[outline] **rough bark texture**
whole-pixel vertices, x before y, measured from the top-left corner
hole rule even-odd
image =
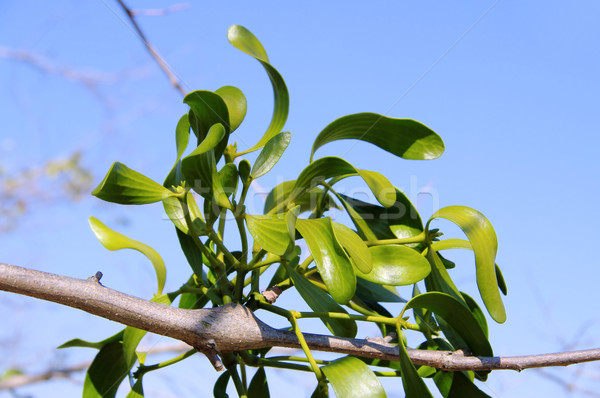
[[[187,310],[168,306],[137,298],[102,286],[95,277],[85,280],[61,276],[0,263],[0,289],[49,301],[80,309],[95,315],[154,333],[175,338],[195,347],[210,357],[222,353],[269,347],[301,348],[294,333],[275,329],[262,322],[246,307],[235,304],[213,309]],[[577,363],[600,360],[600,349],[518,357],[480,357],[466,356],[459,352],[416,350],[408,349],[411,360],[418,365],[426,365],[445,370],[486,370],[505,369],[522,370],[528,368],[555,366],[564,366]],[[352,339],[306,333],[305,338],[311,349],[379,359],[398,360],[398,350],[394,345],[359,339]]]

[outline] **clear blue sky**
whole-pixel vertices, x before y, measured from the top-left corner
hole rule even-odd
[[[138,18],[143,29],[189,90],[234,85],[243,90],[249,102],[247,117],[236,138],[240,148],[250,147],[262,134],[270,117],[272,102],[270,83],[259,64],[227,43],[226,30],[231,24],[243,24],[263,42],[273,64],[285,78],[292,100],[286,129],[292,132],[293,147],[270,176],[259,181],[266,188],[283,179],[290,179],[308,163],[311,143],[321,129],[341,115],[367,111],[419,120],[435,130],[445,140],[446,152],[438,161],[405,162],[366,144],[336,143],[319,150],[317,156],[340,155],[359,168],[379,170],[416,201],[425,219],[442,206],[459,204],[477,208],[491,220],[499,238],[498,260],[508,284],[507,323],[491,327],[491,340],[497,355],[520,355],[599,346],[600,325],[595,303],[600,301],[598,261],[594,242],[600,215],[597,207],[600,134],[598,107],[600,59],[600,3],[593,1],[565,2],[552,1],[514,2],[503,0],[475,2],[302,2],[299,6],[270,2],[192,2],[189,9],[163,16]],[[0,49],[25,50],[46,59],[48,65],[90,73],[102,80],[93,87],[15,60],[0,59],[0,164],[11,173],[82,149],[85,164],[94,171],[97,183],[115,159],[160,181],[175,159],[174,126],[185,109],[179,96],[150,58],[113,0],[46,2],[3,1],[0,5]],[[36,204],[16,229],[0,238],[0,261],[84,279],[101,269],[106,286],[147,298],[154,290],[152,270],[137,253],[105,251],[89,230],[86,217],[93,215],[122,232],[155,247],[168,262],[168,288],[176,290],[189,272],[160,206],[133,208],[107,205],[91,198],[78,203]],[[78,349],[57,353],[49,349],[74,336],[97,341],[120,327],[77,311],[4,293],[0,295],[0,370],[8,365],[40,369],[58,359],[70,364],[93,356],[93,350]],[[164,376],[157,372],[144,379],[155,397],[208,396],[216,376],[200,355]],[[493,397],[563,396],[562,388],[534,371],[493,373],[483,389]],[[314,383],[312,377],[271,371],[272,391],[285,391],[288,398],[308,396]],[[38,396],[78,396],[80,387],[67,381],[26,389]],[[590,364],[584,368],[597,380],[574,376],[575,369],[560,369],[551,373],[586,388],[597,389],[600,367]],[[460,254],[457,275],[462,288],[475,295],[473,258]],[[400,379],[384,381],[390,397],[402,396]],[[129,1],[133,8],[167,7],[173,2]],[[449,236],[461,236],[455,227],[439,222]]]

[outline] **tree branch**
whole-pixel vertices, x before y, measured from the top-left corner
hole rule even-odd
[[[188,310],[167,306],[138,298],[104,287],[96,281],[75,279],[0,263],[0,289],[66,305],[127,325],[180,340],[205,352],[218,352],[223,353],[276,346],[292,348],[301,348],[294,332],[274,329],[256,318],[250,310],[241,305],[228,305],[213,309]],[[425,365],[448,371],[463,370],[488,370],[505,369],[520,370],[531,368],[557,366],[600,360],[600,349],[515,357],[482,357],[466,356],[459,352],[419,350],[409,349],[411,360],[417,365]],[[305,333],[304,337],[312,350],[332,352],[377,359],[398,360],[397,346],[360,339],[353,339]]]

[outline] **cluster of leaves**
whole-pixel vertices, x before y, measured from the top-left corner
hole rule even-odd
[[[442,372],[430,367],[414,367],[406,351],[406,330],[422,335],[423,341],[418,348],[430,350],[465,350],[477,356],[492,356],[485,316],[475,301],[457,288],[447,271],[455,265],[439,253],[447,249],[466,249],[474,251],[478,287],[487,310],[495,321],[504,322],[506,316],[499,292],[507,293],[496,261],[497,237],[489,221],[478,211],[462,206],[446,207],[436,212],[425,224],[407,197],[379,172],[358,169],[340,157],[313,158],[317,149],[334,140],[353,139],[366,141],[404,159],[436,159],[445,149],[441,138],[425,125],[410,119],[395,119],[372,113],[362,113],[341,117],[323,129],[314,141],[310,162],[295,179],[278,184],[267,197],[263,215],[247,214],[244,204],[251,182],[270,171],[290,144],[291,133],[282,132],[288,113],[288,93],[282,77],[270,63],[265,50],[253,34],[241,26],[232,26],[228,32],[229,41],[238,49],[256,58],[266,70],[274,89],[274,114],[266,132],[254,146],[241,152],[228,139],[246,116],[246,99],[238,88],[227,86],[211,91],[193,91],[183,100],[191,109],[176,124],[177,159],[162,185],[116,161],[93,194],[102,200],[127,205],[139,205],[161,201],[175,227],[179,242],[191,268],[191,276],[178,291],[163,294],[166,266],[156,250],[110,229],[93,217],[89,223],[101,243],[110,250],[133,248],[147,256],[155,268],[158,286],[154,301],[170,305],[177,299],[180,308],[192,309],[238,302],[256,311],[264,310],[286,317],[304,349],[305,357],[269,357],[268,350],[235,352],[225,359],[227,369],[214,386],[215,397],[224,397],[228,382],[232,380],[240,396],[269,397],[265,367],[313,371],[318,381],[313,397],[327,397],[329,382],[338,397],[381,397],[386,395],[377,377],[400,376],[408,397],[431,396],[422,378],[432,378],[444,397],[485,396],[472,382],[486,379],[487,372]],[[120,333],[96,344],[74,339],[63,346],[88,346],[100,350],[86,375],[84,397],[113,397],[121,381],[129,374],[132,389],[128,397],[143,397],[142,378],[149,372],[189,357],[193,350],[161,364],[145,365],[145,354],[135,350],[145,332],[128,326]],[[334,336],[355,338],[358,320],[377,324],[386,339],[399,347],[398,361],[382,361],[346,356],[330,362],[315,359],[304,339],[297,319],[319,317]],[[299,312],[276,306],[258,290],[265,270],[276,266],[267,291],[276,295],[294,287],[313,312]],[[361,177],[379,203],[368,203],[336,192],[335,184],[351,176]],[[469,240],[455,239],[439,240],[441,233],[429,226],[436,217],[452,221],[462,229]],[[226,217],[232,214],[240,239],[234,246],[224,240]],[[333,208],[343,209],[352,221],[353,228],[332,220],[328,215]],[[399,296],[395,286],[414,285],[412,298],[407,302]],[[383,305],[392,302],[406,304],[395,317]],[[254,164],[240,157],[255,150],[261,150]],[[184,157],[192,130],[196,140],[195,148]],[[249,384],[246,379],[247,366],[259,367]],[[302,254],[297,241],[304,240],[309,252]],[[425,293],[420,293],[416,283],[424,280]],[[404,314],[412,309],[415,324]],[[376,372],[371,367],[388,368]]]

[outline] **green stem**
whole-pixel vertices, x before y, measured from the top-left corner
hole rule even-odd
[[[230,263],[234,265],[236,269],[239,267],[239,262],[229,251],[225,246],[222,240],[214,231],[215,230],[209,230],[208,232],[208,236],[211,240],[211,241],[215,243],[217,247],[224,255]]]
[[[260,270],[255,269],[251,271],[251,293],[254,292],[259,292],[259,286]]]
[[[299,313],[294,311],[290,311],[290,315],[288,319],[292,326],[293,330],[296,335],[303,350],[317,379],[319,383],[327,381],[324,375],[314,359],[306,341],[298,325],[296,317]]]
[[[242,190],[239,201],[239,205],[244,205],[246,199],[247,193],[251,184],[252,178],[250,177],[246,183],[246,184],[243,185]]]
[[[297,270],[299,273],[304,274],[305,271],[308,267],[314,260],[314,259],[312,255],[309,255],[298,268]]]
[[[223,208],[220,213],[219,219],[218,232],[218,236],[222,239],[223,239],[226,222],[226,217],[227,211],[228,210]]]
[[[258,308],[271,312],[286,318],[290,318],[292,316],[291,312],[280,307],[267,303],[263,301],[259,301],[258,304]]]
[[[247,398],[247,392],[245,387],[238,373],[237,368],[237,363],[235,357],[233,353],[228,353],[222,355],[223,362],[228,371],[229,371],[239,397],[242,398]]]
[[[135,376],[138,378],[142,376],[147,372],[163,368],[172,365],[181,361],[189,357],[197,352],[195,349],[191,349],[180,355],[176,357],[166,361],[157,364],[151,365],[140,365],[138,369],[135,373]]]
[[[331,312],[298,312],[296,318],[321,318],[340,319],[344,319],[378,323],[382,323],[392,325],[396,325],[397,321],[396,318],[390,318],[382,316],[362,315],[354,315],[345,313]]]
[[[304,362],[308,362],[308,359],[303,357],[289,356],[275,356],[273,357],[269,357],[264,359],[277,362],[282,361],[289,361]],[[331,363],[331,361],[321,360],[314,359],[316,363],[322,365],[327,365]]]
[[[248,269],[250,270],[257,269],[280,262],[282,260],[279,258],[272,258],[274,259],[262,261],[252,264],[252,262],[248,264]]]
[[[239,211],[240,213],[235,215],[235,218],[239,233],[242,247],[241,264],[240,268],[245,268],[248,260],[248,241],[245,227],[244,223],[244,219],[245,209],[242,205],[240,211],[240,204],[236,208],[236,213]]]
[[[242,270],[238,270],[237,275],[234,279],[235,284],[234,301],[237,303],[241,303],[243,295],[244,283],[244,277],[246,273],[246,272]]]
[[[267,253],[267,251],[263,249],[261,249],[261,250],[254,254],[252,260],[248,263],[247,268],[249,270],[253,268],[261,268],[256,266]],[[278,263],[279,260],[274,261]]]
[[[246,368],[245,364],[241,363],[240,364],[241,378],[242,384],[245,390],[247,390],[247,385],[248,387],[247,380]]]

